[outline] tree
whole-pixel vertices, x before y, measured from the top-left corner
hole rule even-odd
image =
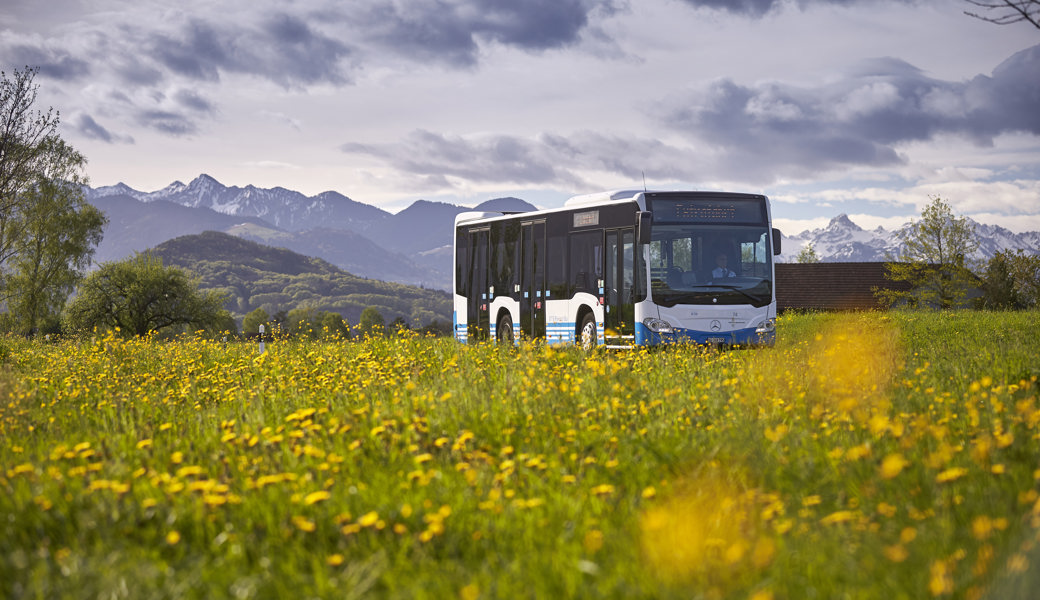
[[[813,242],[809,242],[801,249],[795,259],[797,263],[817,263],[821,261],[820,257],[815,250]]]
[[[176,267],[164,267],[160,259],[145,253],[122,261],[106,263],[88,276],[79,287],[77,295],[67,308],[66,322],[70,330],[89,331],[98,328],[118,329],[122,334],[141,336],[174,328],[190,326],[196,329],[214,330],[225,322],[224,298],[214,291],[202,293],[186,271]]]
[[[270,320],[268,313],[262,308],[257,308],[245,315],[242,325],[242,333],[246,335],[259,334],[259,325],[265,325],[265,330]]]
[[[923,209],[921,219],[910,223],[900,234],[902,245],[901,254],[886,265],[886,276],[890,281],[909,283],[910,290],[880,289],[876,292],[882,301],[889,305],[906,302],[912,305],[948,308],[962,305],[969,289],[976,281],[969,267],[970,257],[979,249],[973,226],[966,219],[954,217],[950,207],[940,196],[934,196],[930,204]]]
[[[339,313],[331,312],[326,312],[322,318],[321,325],[322,335],[327,339],[350,339],[350,325]]]
[[[985,9],[990,14],[996,16],[986,16],[970,11],[964,11],[968,15],[992,23],[1002,25],[1016,23],[1024,21],[1030,23],[1035,27],[1040,28],[1040,0],[966,0],[969,4]]]
[[[988,261],[982,286],[983,294],[979,301],[980,307],[992,309],[1016,309],[1021,308],[1022,304],[1015,290],[1015,283],[1007,255],[1003,252],[999,252]]]
[[[1005,250],[994,255],[988,262],[983,285],[983,295],[980,303],[984,308],[1007,309],[1016,309],[1040,306],[1040,254],[1026,254],[1022,249],[1016,251]]]
[[[383,315],[375,307],[369,306],[362,311],[359,320],[359,329],[362,334],[371,336],[382,335],[385,328],[385,321]]]
[[[321,313],[315,307],[301,307],[290,310],[287,314],[287,328],[289,332],[295,335],[302,336],[312,339],[317,339],[320,332],[320,327]]]
[[[87,265],[94,248],[100,240],[103,216],[84,202],[81,186],[87,182],[82,174],[85,158],[65,143],[57,133],[59,115],[51,108],[45,112],[34,109],[38,87],[33,82],[37,70],[28,68],[23,71],[15,70],[11,78],[0,71],[0,302],[5,302],[10,312],[7,318],[25,330],[33,330],[42,321],[55,314],[81,269]]]
[[[97,245],[101,241],[106,218],[101,211],[86,203],[82,190],[78,185],[55,181],[41,180],[35,187],[25,192],[21,224],[23,231],[9,264],[10,269],[3,292],[14,328],[23,333],[31,333],[38,330],[56,330],[58,318],[69,294],[82,276],[81,271],[87,267]]]

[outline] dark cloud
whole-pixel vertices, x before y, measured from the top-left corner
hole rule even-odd
[[[344,18],[356,26],[360,34],[382,51],[419,61],[431,60],[457,66],[472,66],[478,62],[481,42],[495,43],[528,51],[542,51],[570,46],[579,42],[583,33],[587,32],[592,14],[609,15],[619,10],[619,0],[533,0],[522,2],[511,0],[464,0],[452,2],[444,1],[413,0],[408,2],[380,2],[363,9],[352,9]]]
[[[213,105],[207,100],[194,91],[182,89],[174,93],[173,98],[177,104],[184,107],[197,112],[208,113],[215,111]]]
[[[158,109],[140,110],[137,115],[137,121],[139,125],[173,136],[187,136],[197,132],[198,128],[194,121],[182,113]]]
[[[346,79],[339,62],[351,54],[351,50],[342,42],[320,33],[298,18],[282,13],[267,17],[258,28],[235,25],[215,25],[195,19],[185,23],[171,34],[156,34],[150,45],[150,54],[159,63],[174,73],[194,80],[218,81],[222,72],[257,76],[288,86],[326,82],[333,83],[346,83]]]
[[[1040,98],[1040,46],[1018,53],[996,69],[991,77],[978,77],[969,82],[948,82],[930,78],[907,63],[892,59],[875,60],[856,67],[845,80],[817,88],[801,88],[775,83],[746,86],[727,79],[713,83],[707,91],[668,109],[662,119],[666,125],[714,147],[715,170],[727,176],[769,180],[782,176],[802,176],[848,166],[890,166],[904,161],[898,153],[899,144],[933,139],[940,134],[965,135],[977,144],[991,144],[996,136],[1014,130],[1040,134],[1040,120],[1035,109]]]
[[[198,20],[193,20],[181,27],[177,35],[154,34],[150,55],[160,63],[175,73],[193,79],[212,81],[219,80],[219,71],[233,65],[229,49],[225,47],[227,36],[217,32],[213,26]]]
[[[883,2],[893,2],[908,3],[916,0],[681,0],[694,7],[701,7],[725,11],[736,14],[753,17],[760,17],[774,10],[778,10],[784,6],[793,5],[801,7],[813,4],[836,5],[871,4],[877,4]]]
[[[658,140],[611,136],[589,131],[579,131],[567,136],[548,134],[535,138],[502,135],[465,137],[443,135],[419,129],[397,144],[344,144],[341,148],[344,152],[372,156],[382,159],[394,168],[430,182],[439,181],[446,186],[451,177],[473,182],[525,185],[558,185],[578,187],[594,187],[581,173],[606,172],[622,175],[638,183],[644,173],[651,178],[676,179],[695,176],[690,150],[671,147]]]
[[[99,124],[90,116],[82,113],[77,120],[75,126],[76,130],[86,137],[91,139],[95,139],[109,143],[114,143],[115,137],[108,130]]]
[[[66,50],[39,45],[21,44],[16,44],[3,49],[0,53],[4,58],[4,62],[15,68],[21,68],[25,66],[36,68],[41,76],[61,80],[76,80],[90,74],[90,66],[86,61],[74,57]]]

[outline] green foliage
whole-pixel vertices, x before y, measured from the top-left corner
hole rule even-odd
[[[362,311],[359,321],[359,330],[361,334],[369,336],[375,336],[382,335],[385,331],[385,321],[381,312],[376,307],[370,306]]]
[[[258,334],[260,325],[267,325],[270,321],[270,315],[262,308],[257,308],[245,315],[242,324],[242,332],[247,335]]]
[[[978,283],[971,269],[971,256],[979,249],[974,230],[966,219],[955,217],[949,205],[940,196],[934,196],[930,204],[923,209],[921,219],[912,223],[900,234],[903,245],[900,255],[886,265],[886,277],[893,282],[909,284],[910,290],[890,289],[877,289],[876,294],[886,305],[906,305],[944,309],[964,306],[968,291]]]
[[[807,244],[800,250],[795,259],[797,263],[817,263],[821,260],[815,249],[813,244],[811,242]]]
[[[86,278],[79,288],[77,296],[68,307],[66,317],[68,328],[73,331],[91,331],[95,329],[116,329],[124,335],[144,336],[154,332],[178,333],[185,326],[217,332],[226,324],[226,312],[221,308],[225,299],[214,292],[201,292],[187,272],[180,268],[163,266],[161,259],[147,254],[139,254],[132,258],[117,262],[106,263]]]
[[[327,339],[350,339],[350,325],[340,314],[332,312],[327,312],[322,315],[321,326],[322,336]]]
[[[56,329],[62,306],[101,239],[105,216],[84,201],[81,185],[87,182],[82,174],[85,158],[63,141],[57,133],[59,117],[51,108],[46,113],[34,109],[38,86],[33,85],[36,69],[14,72],[12,78],[0,72],[0,305],[6,305],[8,312],[2,319],[4,326],[22,333]]]
[[[1040,450],[1040,315],[1036,312],[894,311],[879,313],[782,316],[775,349],[725,352],[690,346],[644,351],[590,353],[526,343],[504,353],[497,346],[397,334],[347,344],[295,339],[272,343],[261,357],[253,344],[221,344],[195,337],[166,343],[108,336],[49,344],[13,337],[0,339],[0,598],[108,598],[134,596],[127,586],[158,598],[720,598],[1031,598],[1040,582],[1036,463]]]
[[[1040,255],[1025,253],[1021,250],[1014,251],[1005,250],[996,254],[988,261],[984,277],[983,292],[980,302],[981,307],[995,309],[1018,309],[1040,306]]]
[[[199,275],[201,289],[233,290],[233,295],[227,298],[226,308],[238,317],[262,306],[270,315],[282,310],[310,307],[320,312],[336,312],[353,324],[359,322],[362,311],[369,306],[376,306],[387,319],[404,318],[410,326],[420,327],[436,320],[450,320],[452,311],[451,296],[445,292],[357,277],[319,259],[305,257],[281,248],[273,248],[217,232],[206,232],[199,235],[187,236],[163,243],[151,251],[163,258],[165,264],[178,265]]]
[[[107,220],[103,214],[84,200],[81,188],[76,185],[45,180],[24,194],[25,200],[22,213],[23,238],[18,245],[18,251],[9,262],[11,269],[6,281],[5,295],[15,330],[24,333],[56,330],[61,310],[75,285],[82,277],[81,271],[87,268],[96,246],[101,241],[103,228]]]

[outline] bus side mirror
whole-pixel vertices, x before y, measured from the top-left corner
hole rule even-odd
[[[773,254],[778,256],[781,252],[781,240],[782,238],[780,230],[776,228],[772,228],[772,236]]]
[[[651,241],[651,217],[652,213],[648,211],[641,211],[637,213],[637,242],[640,244],[649,244]]]

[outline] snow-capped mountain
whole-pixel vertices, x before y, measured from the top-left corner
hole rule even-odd
[[[177,236],[215,229],[259,241],[273,241],[300,252],[313,253],[324,247],[320,257],[362,276],[412,283],[417,279],[440,288],[450,288],[452,224],[456,214],[469,210],[522,212],[536,207],[518,198],[497,198],[472,208],[420,200],[396,214],[351,199],[331,190],[311,197],[285,188],[228,187],[208,175],[201,175],[187,184],[177,181],[156,192],[140,192],[122,184],[85,190],[88,199],[96,205],[121,206],[119,212],[130,215],[119,228],[110,224],[102,246],[111,260],[148,247],[138,247],[145,242],[153,245]],[[900,253],[900,230],[864,230],[843,214],[832,219],[827,227],[784,236],[779,262],[794,262],[799,252],[810,242],[820,259],[827,262],[881,262]],[[1001,227],[973,222],[981,246],[975,258],[983,262],[1004,249],[1019,249],[1040,254],[1040,232],[1014,233]],[[393,269],[371,252],[374,246],[396,256]],[[358,236],[344,236],[345,231]],[[425,269],[426,275],[415,275]]]
[[[390,214],[375,207],[357,202],[336,192],[328,191],[309,198],[298,192],[279,187],[266,189],[249,185],[245,187],[225,186],[211,176],[203,174],[186,184],[176,181],[158,191],[146,193],[134,190],[123,183],[87,190],[88,199],[117,195],[129,196],[143,202],[163,200],[191,208],[206,208],[222,214],[258,218],[286,231],[299,231],[320,227],[363,231],[373,224],[389,218]]]
[[[898,230],[890,231],[880,227],[867,231],[858,226],[844,213],[831,220],[827,227],[803,232],[793,236],[783,235],[782,252],[777,262],[794,262],[800,251],[810,244],[823,262],[880,262],[899,255],[901,250],[901,233],[909,224]],[[980,246],[974,258],[984,262],[1000,251],[1021,249],[1031,253],[1040,253],[1040,232],[1026,232],[1017,234],[999,226],[982,224],[968,218],[968,222],[974,227]]]
[[[285,188],[227,187],[208,175],[201,175],[187,184],[177,181],[156,192],[141,192],[123,184],[83,189],[88,200],[111,218],[96,256],[99,261],[117,260],[176,237],[215,230],[324,259],[358,276],[445,289],[450,289],[452,228],[456,214],[471,210],[526,212],[536,207],[518,198],[493,198],[473,208],[420,200],[396,214],[353,200],[332,190],[310,197]]]

